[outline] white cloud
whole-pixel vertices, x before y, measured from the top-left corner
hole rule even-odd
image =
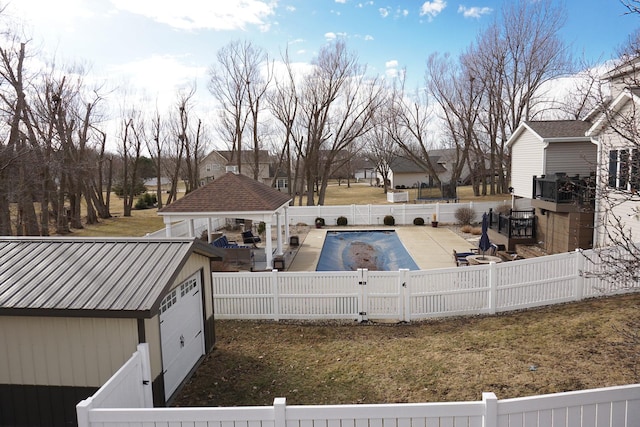
[[[365,35],[364,38],[365,41],[373,41],[374,39],[374,37],[370,35]]]
[[[289,5],[284,8],[289,12],[293,12],[296,11],[296,7],[294,6]]]
[[[467,8],[466,6],[460,5],[458,9],[458,13],[462,13],[465,18],[479,18],[484,15],[491,13],[493,9],[489,7],[471,7]]]
[[[385,62],[385,75],[390,78],[394,78],[398,76],[398,67],[399,65],[397,60],[390,60]]]
[[[333,40],[337,38],[337,35],[335,33],[331,32],[328,32],[324,34],[325,39],[328,40]]]
[[[403,9],[399,11],[399,14],[404,17],[407,17],[409,14],[409,10],[407,9]]]
[[[424,16],[427,15],[431,21],[434,18],[444,10],[447,4],[447,2],[443,0],[435,0],[433,1],[426,1],[421,7],[420,12],[420,16]]]
[[[275,13],[274,10],[277,4],[276,0],[239,0],[219,2],[204,2],[200,0],[182,0],[178,2],[166,0],[111,0],[112,4],[118,9],[145,16],[159,22],[175,28],[189,30],[202,29],[225,30],[245,29],[249,25],[254,25],[265,31],[270,27],[266,19]]]
[[[153,55],[148,58],[111,67],[108,73],[110,77],[130,83],[132,87],[139,88],[153,96],[157,96],[161,104],[167,104],[172,101],[178,88],[191,84],[198,79],[206,77],[207,67],[192,67],[184,64],[184,58],[168,55]]]
[[[379,12],[382,17],[385,18],[389,15],[389,9],[387,8],[378,8]]]
[[[336,4],[337,3],[345,4],[347,0],[335,0]]]

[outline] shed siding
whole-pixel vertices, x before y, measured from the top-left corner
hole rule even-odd
[[[590,142],[560,142],[558,143],[551,143],[547,149],[546,162],[547,160],[546,171],[547,174],[553,174],[557,172],[564,172],[571,176],[576,175],[587,176],[592,172],[596,172],[597,146]]]
[[[135,350],[138,343],[137,324],[135,319],[38,317],[18,316],[3,316],[0,320],[0,341],[11,345],[4,345],[0,351],[0,384],[13,384],[84,387],[99,387],[111,377],[128,359]]]
[[[545,173],[544,166],[544,143],[529,130],[525,129],[517,140],[513,143],[511,148],[512,162],[511,163],[513,195],[530,199],[532,198],[533,176],[538,176]]]

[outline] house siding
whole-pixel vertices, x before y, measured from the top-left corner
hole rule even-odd
[[[11,384],[86,387],[99,387],[112,376],[136,349],[138,342],[137,323],[135,319],[101,318],[83,318],[4,316],[0,318],[0,342],[12,344],[2,346],[0,360],[0,384]]]
[[[512,162],[511,168],[514,173],[512,173],[512,180],[513,194],[516,196],[531,199],[533,190],[533,176],[538,176],[545,173],[544,166],[544,143],[530,131],[527,129],[522,132],[520,137],[513,143],[511,148]]]
[[[637,202],[625,200],[629,196],[622,192],[618,192],[607,186],[607,197],[600,198],[598,208],[599,212],[596,236],[594,238],[599,245],[606,245],[614,243],[609,237],[603,226],[606,225],[614,235],[621,231],[617,225],[618,219],[623,223],[624,234],[633,237],[636,241],[640,239],[640,217],[635,210],[638,206]],[[600,143],[599,180],[600,185],[607,185],[609,176],[608,168],[609,160],[609,151],[614,149],[637,148],[612,131],[607,129],[602,133],[594,136]],[[637,115],[633,101],[629,100],[618,113],[619,116],[628,119]],[[608,198],[611,203],[606,203]]]
[[[596,172],[597,147],[594,143],[588,142],[558,142],[554,143],[550,143],[547,149],[546,159],[547,163],[545,168],[546,174],[553,174],[559,172],[563,172],[570,176],[578,175],[587,176],[592,172]]]

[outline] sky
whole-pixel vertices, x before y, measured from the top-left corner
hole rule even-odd
[[[434,52],[458,54],[472,43],[480,31],[492,22],[500,12],[502,2],[495,0],[415,0],[178,0],[0,0],[7,5],[4,14],[24,24],[24,32],[32,38],[30,46],[56,58],[57,63],[83,63],[88,65],[91,75],[111,81],[118,81],[165,100],[175,96],[176,88],[196,81],[201,94],[206,91],[207,70],[215,63],[216,52],[231,41],[247,40],[264,49],[276,60],[287,49],[293,62],[309,63],[323,45],[337,38],[343,38],[371,74],[391,76],[406,67],[408,80],[422,81],[427,57]],[[590,61],[603,61],[614,57],[616,50],[640,24],[640,15],[625,15],[626,10],[618,0],[566,0],[567,20],[560,34],[575,56],[583,55]]]

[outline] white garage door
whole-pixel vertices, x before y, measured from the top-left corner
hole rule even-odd
[[[160,325],[165,393],[165,400],[170,397],[204,353],[204,340],[201,284],[200,275],[196,274],[167,294],[160,304]]]

